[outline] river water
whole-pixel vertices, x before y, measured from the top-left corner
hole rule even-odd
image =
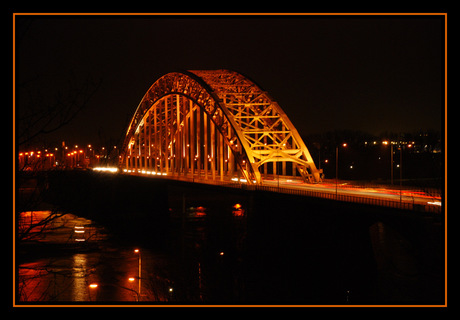
[[[444,296],[441,246],[443,225],[410,222],[393,224],[357,216],[355,211],[341,211],[340,207],[330,208],[332,214],[323,211],[323,204],[312,203],[306,208],[301,200],[287,205],[286,198],[277,198],[267,194],[256,199],[245,196],[236,197],[194,194],[175,192],[169,203],[169,218],[166,222],[142,217],[139,213],[126,211],[120,216],[137,218],[110,224],[111,218],[97,222],[73,213],[46,211],[30,211],[21,213],[18,223],[18,235],[21,239],[16,247],[16,299],[18,304],[257,304],[300,304],[304,305],[333,304],[406,304],[441,303]],[[413,232],[406,233],[408,226],[413,226]],[[156,207],[147,206],[152,213]],[[111,212],[115,220],[115,207]]]
[[[170,242],[167,249],[162,245],[158,247],[151,244],[147,246],[135,245],[136,239],[121,239],[112,237],[105,228],[87,219],[71,214],[59,214],[49,211],[34,211],[21,213],[19,232],[30,231],[30,239],[19,247],[17,254],[19,262],[17,291],[19,302],[43,302],[47,303],[80,302],[102,302],[106,303],[129,302],[163,302],[198,303],[210,300],[231,301],[237,291],[227,286],[237,285],[237,279],[230,279],[227,263],[229,253],[225,247],[214,248],[210,256],[203,248],[208,245],[205,233],[206,225],[206,207],[190,207],[184,220],[179,222],[180,235],[177,229],[172,231],[177,238]],[[234,218],[239,221],[242,233],[244,226],[244,210],[237,206]],[[44,227],[36,225],[54,215],[58,216]]]

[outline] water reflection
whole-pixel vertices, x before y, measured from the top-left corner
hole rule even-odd
[[[245,210],[243,209],[241,204],[238,203],[234,205],[233,208],[232,214],[236,217],[240,217],[244,216],[245,212]]]
[[[72,276],[73,280],[72,291],[72,300],[77,301],[88,301],[88,295],[87,274],[88,270],[87,269],[87,254],[74,254],[72,258]]]
[[[90,241],[95,242],[106,240],[107,236],[103,228],[92,221],[75,215],[70,213],[64,213],[57,211],[44,210],[40,211],[29,211],[20,213],[18,219],[18,238],[22,241],[37,242],[59,244]]]
[[[248,218],[248,204],[240,199],[216,204],[211,201],[189,200],[184,197],[170,209],[171,218],[168,224],[156,226],[154,220],[140,220],[135,224],[122,226],[131,231],[120,238],[109,237],[106,230],[90,220],[73,215],[57,216],[45,231],[41,230],[35,242],[21,245],[18,256],[21,260],[18,271],[18,297],[20,301],[105,303],[109,302],[132,303],[264,303],[337,304],[370,301],[375,295],[376,271],[384,281],[392,280],[391,287],[400,289],[401,280],[388,273],[397,267],[398,276],[411,277],[406,281],[407,289],[399,300],[414,295],[416,262],[411,255],[411,243],[388,226],[378,223],[369,228],[365,223],[362,228],[354,220],[310,214],[296,215],[282,204],[276,205],[267,201],[266,207],[259,203],[261,216]],[[22,215],[22,232],[36,231],[41,219],[46,219],[52,212],[33,212]],[[155,232],[165,229],[163,241],[168,245],[159,245]],[[137,232],[143,225],[148,226],[148,232]]]
[[[51,302],[55,301],[66,302],[88,301],[107,302],[116,301],[125,302],[148,301],[169,301],[174,295],[172,281],[165,277],[167,270],[159,269],[165,267],[164,257],[143,249],[142,278],[138,277],[139,266],[138,261],[131,248],[107,248],[102,251],[86,253],[78,253],[68,256],[43,259],[30,263],[23,263],[19,265],[19,283],[18,290],[19,301],[30,301]]]
[[[43,287],[48,287],[48,284],[45,284],[46,280],[48,280],[44,278],[48,275],[48,272],[41,261],[30,263],[24,263],[19,266],[18,296],[20,301],[49,301],[49,297]]]
[[[18,291],[20,301],[89,301],[88,290],[88,282],[91,278],[91,273],[97,257],[93,254],[75,254],[69,257],[41,259],[35,262],[29,263],[24,263],[19,265],[19,280]]]

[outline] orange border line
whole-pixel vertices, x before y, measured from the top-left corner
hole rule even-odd
[[[445,253],[444,251],[445,257],[445,298],[444,303],[447,308],[447,288],[448,284],[447,277],[447,245],[448,247],[447,240],[447,182],[448,178],[447,169],[447,139],[448,141],[447,132],[447,125],[448,127],[447,120],[448,120],[447,115],[448,111],[447,110],[447,77],[447,44],[447,14],[445,14],[445,85],[445,117],[444,122],[445,138],[444,145],[445,143],[444,150],[444,161],[445,165],[444,169],[445,175],[445,181],[444,198],[443,202],[444,202],[445,236]]]
[[[177,13],[29,13],[31,12],[19,13],[14,12],[13,17],[13,104],[13,307],[348,307],[447,307],[447,13],[185,13],[181,12]],[[265,305],[261,304],[251,305],[221,305],[205,304],[189,305],[183,304],[177,305],[173,304],[155,305],[107,305],[59,304],[55,305],[39,304],[16,304],[16,294],[15,289],[16,285],[15,258],[15,228],[16,224],[15,217],[15,174],[16,166],[15,107],[15,80],[16,76],[15,55],[15,20],[16,16],[33,16],[31,15],[40,16],[134,16],[238,16],[445,16],[445,114],[444,123],[445,139],[444,143],[445,171],[444,208],[445,220],[445,299],[444,304],[436,305],[277,305]]]
[[[13,171],[12,175],[13,181],[13,220],[13,227],[12,225],[13,233],[13,246],[12,250],[13,272],[13,307],[16,303],[16,257],[15,252],[16,248],[15,244],[16,234],[16,209],[15,205],[16,197],[16,186],[15,182],[16,164],[16,148],[15,125],[16,121],[15,114],[15,108],[16,102],[15,98],[16,94],[15,82],[16,78],[15,71],[15,57],[16,51],[15,47],[16,43],[15,38],[15,17],[13,14],[13,35],[12,33],[13,40],[12,44],[13,48],[13,68],[12,72],[13,82],[12,98],[13,106],[13,142]]]
[[[26,12],[22,13],[13,13],[13,15],[36,15],[38,16],[42,15],[63,16],[84,16],[82,15],[91,16],[144,16],[148,15],[161,16],[351,16],[355,15],[360,16],[386,16],[390,15],[399,16],[412,16],[423,15],[421,16],[440,15],[447,16],[447,13],[249,13],[213,13],[203,12],[189,13],[179,12],[175,13],[171,12],[149,13],[99,13],[95,12],[91,13],[45,13],[35,13]]]

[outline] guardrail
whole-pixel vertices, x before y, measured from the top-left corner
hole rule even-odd
[[[409,201],[402,201],[392,200],[375,197],[373,197],[350,195],[332,192],[316,191],[274,186],[252,185],[235,182],[207,181],[206,183],[247,190],[254,190],[270,192],[287,194],[300,196],[313,197],[333,200],[379,206],[409,210],[420,212],[434,213],[439,214],[442,212],[442,206],[431,204],[419,204]]]
[[[423,212],[438,213],[442,213],[442,205],[419,204],[408,201],[398,201],[374,197],[359,196],[342,194],[333,192],[323,192],[282,187],[272,186],[246,185],[245,188],[251,190],[257,190],[280,193],[302,196],[313,197],[340,201],[357,203],[377,206],[381,206]]]
[[[291,188],[280,186],[255,185],[239,182],[237,178],[236,181],[219,181],[199,179],[183,176],[173,176],[156,175],[153,177],[175,180],[208,184],[247,190],[253,190],[270,192],[287,194],[301,196],[321,198],[339,201],[356,203],[409,210],[420,212],[433,213],[439,214],[442,213],[442,206],[435,204],[418,204],[413,201],[401,201],[385,199],[376,197],[349,195],[333,191],[329,192],[308,190],[303,189]],[[131,174],[144,176],[146,175],[133,172],[127,174]]]

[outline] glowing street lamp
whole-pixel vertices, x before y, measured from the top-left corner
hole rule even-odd
[[[339,148],[340,147],[336,146],[336,200],[338,196],[338,158],[339,160],[338,154]],[[343,143],[342,146],[343,148],[347,147],[347,143]]]
[[[388,145],[389,142],[390,144],[390,177],[391,185],[393,185],[393,143],[391,140],[390,142],[386,141],[382,141],[383,146],[384,145]]]
[[[89,286],[90,291],[89,292],[89,299],[91,302],[91,291],[95,291],[95,300],[97,300],[97,291],[96,289],[98,288],[98,284],[96,283],[91,283]]]
[[[141,254],[140,250],[136,248],[135,250],[134,248],[134,253],[137,253],[138,255],[138,290],[139,300],[140,302],[141,292],[141,258]]]
[[[400,176],[400,203],[402,203],[402,160],[403,146],[401,143],[399,150],[400,148],[400,162],[399,166]],[[408,144],[407,147],[410,148],[412,147],[412,144]]]

